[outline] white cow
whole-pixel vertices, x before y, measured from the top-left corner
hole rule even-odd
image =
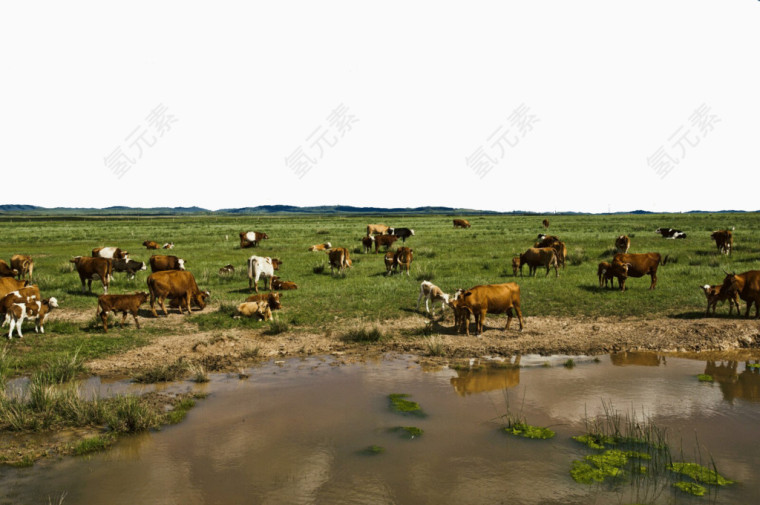
[[[249,288],[250,290],[252,286],[258,294],[258,282],[261,277],[263,277],[265,281],[265,289],[271,289],[271,279],[274,275],[274,271],[279,269],[281,261],[275,258],[255,256],[255,255],[248,258],[248,268]]]
[[[442,292],[442,290],[429,281],[423,281],[420,286],[420,292],[416,309],[418,311],[421,300],[425,298],[426,311],[432,315],[434,315],[434,307],[432,313],[430,310],[429,303],[432,298],[434,305],[436,301],[441,301],[442,305],[442,312],[449,301],[449,295]]]

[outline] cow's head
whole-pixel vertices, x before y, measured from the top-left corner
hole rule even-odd
[[[42,303],[49,306],[50,309],[57,308],[59,307],[57,300],[55,297],[50,297],[50,298],[42,300]]]
[[[539,233],[537,237],[537,240],[541,241],[545,239],[546,238],[546,234]]]
[[[82,257],[83,256],[76,256],[70,260],[70,263],[78,264],[80,261]]]
[[[197,292],[194,297],[195,302],[201,309],[205,308],[206,304],[206,300],[210,297],[210,292],[208,291],[203,291],[201,292]]]
[[[271,258],[272,265],[274,270],[279,270],[280,265],[283,263],[282,260],[281,260],[277,258]]]
[[[178,264],[179,270],[185,270],[185,260],[180,258],[177,262]]]
[[[411,236],[414,236],[415,234],[413,229],[410,229],[410,232]]]
[[[255,232],[257,237],[257,239],[261,240],[263,239],[267,239],[269,238],[267,234],[262,232]]]
[[[148,300],[149,296],[149,293],[145,292],[135,292],[140,302],[140,304],[144,303]]]
[[[743,278],[735,274],[735,272],[729,273],[724,270],[726,276],[721,286],[721,290],[729,295],[732,295],[737,292],[741,290],[743,286]]]
[[[280,293],[269,293],[268,298],[267,300],[272,310],[276,310],[281,309]]]
[[[332,247],[332,246],[330,242],[326,242],[324,245],[325,248],[327,249],[331,249]]]

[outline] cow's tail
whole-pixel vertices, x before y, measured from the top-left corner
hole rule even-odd
[[[253,276],[253,263],[251,258],[248,258],[247,263],[247,271],[248,277],[250,280]]]
[[[95,313],[96,318],[98,317],[101,311],[101,302],[99,298],[96,308],[96,315]]]
[[[670,259],[668,254],[666,254],[664,258],[661,258],[660,263],[662,265],[666,265],[669,259]]]

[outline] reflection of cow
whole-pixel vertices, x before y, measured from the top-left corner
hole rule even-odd
[[[659,366],[661,363],[666,366],[666,356],[651,352],[646,352],[626,351],[624,352],[611,353],[610,358],[613,365],[620,366],[632,365],[645,366]]]
[[[750,367],[750,362],[745,362],[745,369],[741,373],[737,373],[738,365],[737,361],[720,362],[708,361],[705,368],[705,374],[711,375],[718,384],[723,394],[725,400],[732,402],[737,398],[754,402],[760,402],[760,369],[755,367]]]
[[[457,370],[457,377],[453,377],[449,380],[456,392],[461,396],[491,391],[504,390],[519,385],[520,377],[520,369],[519,365],[520,357],[518,356],[515,361],[514,365],[502,368],[498,368],[489,366],[484,369],[471,370]]]

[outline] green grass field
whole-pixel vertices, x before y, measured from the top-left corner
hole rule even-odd
[[[45,219],[7,218],[0,223],[4,238],[0,247],[0,257],[8,261],[13,253],[31,254],[35,260],[35,278],[44,296],[56,296],[61,307],[92,311],[94,321],[80,326],[60,321],[49,325],[49,335],[70,337],[74,343],[86,342],[82,357],[111,353],[142,342],[134,337],[152,335],[151,318],[143,318],[144,330],[114,331],[105,336],[94,322],[96,295],[102,293],[102,285],[93,282],[93,295],[80,293],[80,281],[69,259],[76,255],[89,255],[95,246],[117,246],[130,251],[132,258],[146,262],[152,253],[141,245],[144,240],[173,241],[176,249],[168,252],[185,259],[201,288],[211,290],[212,306],[191,316],[203,329],[253,325],[251,321],[232,320],[228,315],[230,305],[243,301],[249,295],[245,260],[252,254],[277,257],[285,261],[279,272],[281,279],[297,282],[299,290],[284,292],[282,319],[292,332],[306,327],[312,330],[340,318],[374,321],[413,315],[421,279],[431,280],[447,292],[486,283],[519,282],[522,292],[522,308],[525,316],[630,316],[701,317],[706,303],[699,285],[722,283],[724,269],[739,272],[760,268],[760,230],[757,213],[724,214],[617,215],[607,216],[552,216],[548,233],[559,236],[568,245],[568,266],[558,276],[512,277],[511,258],[531,246],[542,229],[542,216],[463,216],[471,221],[471,229],[454,229],[449,215],[374,217],[262,216],[234,217],[204,216],[167,218]],[[649,291],[649,277],[628,280],[626,292],[598,288],[596,273],[598,262],[612,259],[614,237],[626,233],[632,238],[631,252],[659,252],[676,261],[660,267],[657,290]],[[414,228],[416,235],[406,242],[415,251],[411,277],[396,275],[386,278],[382,254],[362,254],[360,241],[369,222]],[[327,242],[350,249],[354,267],[344,276],[331,276],[329,266],[318,274],[320,265],[327,265],[327,254],[307,251],[309,245]],[[735,251],[731,257],[720,256],[709,236],[713,230],[734,226]],[[147,289],[145,280],[149,272],[139,272],[135,281],[126,281],[125,274],[117,273],[110,293],[124,293]],[[246,230],[264,231],[271,237],[255,249],[239,249],[238,232]],[[673,227],[688,232],[686,240],[666,240],[653,232],[658,227]],[[230,262],[237,269],[233,277],[220,277],[217,270]],[[52,340],[43,345],[52,353],[57,346]],[[726,305],[718,308],[719,315],[728,313]],[[228,311],[216,311],[221,302]]]

